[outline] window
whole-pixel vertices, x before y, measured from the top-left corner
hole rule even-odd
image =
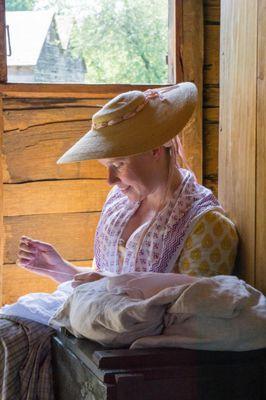
[[[163,84],[172,83],[167,63],[169,42],[168,0],[64,0],[6,0],[7,50],[7,82],[70,82],[96,84],[126,83],[135,84]]]

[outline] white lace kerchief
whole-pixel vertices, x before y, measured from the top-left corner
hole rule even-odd
[[[197,183],[193,175],[190,171],[184,169],[180,169],[182,176],[182,182],[170,201],[159,214],[145,236],[136,259],[136,250],[138,246],[138,241],[141,235],[142,229],[138,229],[132,234],[127,243],[126,248],[126,252],[122,269],[119,268],[118,249],[118,243],[124,228],[128,220],[132,216],[139,206],[139,202],[132,202],[122,193],[118,187],[114,187],[109,194],[105,203],[95,236],[95,245],[94,247],[97,269],[103,272],[106,271],[117,273],[139,271],[170,272],[179,256],[184,244],[185,240],[199,216],[208,211],[216,209],[223,211],[219,203],[210,190]]]

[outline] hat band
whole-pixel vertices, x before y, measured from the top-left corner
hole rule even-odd
[[[132,112],[124,114],[124,115],[116,119],[114,119],[100,123],[94,122],[92,124],[92,128],[95,129],[99,129],[114,125],[120,123],[133,117],[144,108],[147,103],[148,103],[150,99],[159,97],[160,100],[163,100],[163,98],[159,92],[151,89],[148,89],[148,90],[144,92],[145,99],[143,103],[139,104]]]

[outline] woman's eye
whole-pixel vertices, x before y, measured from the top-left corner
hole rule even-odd
[[[120,163],[114,164],[112,165],[117,169],[118,169],[122,167],[123,165],[123,164],[121,161]]]

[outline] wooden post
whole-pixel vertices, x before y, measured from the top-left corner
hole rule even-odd
[[[5,34],[6,30],[5,21],[5,0],[0,0],[0,82],[4,84],[7,80],[7,73],[6,54],[6,40]]]
[[[196,174],[199,182],[202,182],[202,99],[203,73],[203,5],[201,1],[195,0],[185,0],[183,3],[183,28],[182,51],[182,62],[184,74],[184,81],[192,81],[197,85],[199,93],[199,98],[198,105],[191,123],[182,131],[181,139],[185,150],[185,154],[189,154],[188,161],[191,167]]]
[[[2,304],[2,290],[3,268],[3,258],[4,238],[3,215],[3,175],[2,154],[2,147],[3,125],[2,99],[0,96],[0,154],[1,158],[0,165],[0,307]]]
[[[266,121],[266,53],[265,49],[266,29],[266,0],[222,0],[221,15],[221,53],[220,76],[220,123],[219,158],[219,198],[232,219],[236,222],[240,237],[240,243],[238,269],[239,275],[262,291],[266,291],[266,269],[265,254],[266,232],[266,141],[265,137]]]
[[[255,276],[256,287],[266,292],[266,237],[266,132],[266,51],[265,47],[266,39],[266,0],[258,0],[258,37],[257,90],[257,140],[256,175],[256,236],[255,261],[256,265]]]

